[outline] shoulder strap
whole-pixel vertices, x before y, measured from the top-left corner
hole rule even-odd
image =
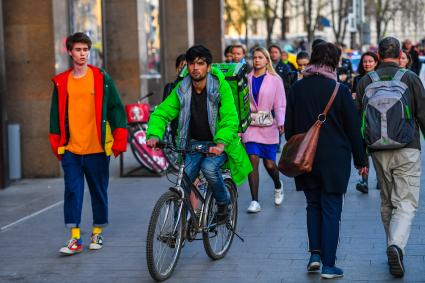
[[[372,80],[372,82],[376,82],[380,81],[380,78],[376,71],[373,71],[368,73],[369,76]]]
[[[401,81],[402,77],[403,77],[407,70],[408,69],[399,69],[394,76],[392,80],[397,81]]]
[[[332,105],[337,93],[339,89],[340,83],[337,82],[334,89],[332,94],[329,100],[323,113],[321,113],[325,116],[326,116],[329,110]]]

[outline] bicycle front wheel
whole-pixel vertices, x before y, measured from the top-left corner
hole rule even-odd
[[[231,179],[225,179],[224,182],[231,201],[228,222],[223,224],[217,225],[216,218],[217,206],[214,198],[211,192],[208,193],[205,203],[206,211],[203,217],[203,225],[204,229],[203,234],[203,241],[205,250],[207,254],[211,259],[216,260],[223,258],[229,250],[234,237],[234,232],[236,228],[238,210],[237,201],[237,187]]]
[[[170,277],[177,263],[183,243],[183,234],[186,218],[186,211],[183,206],[183,202],[177,193],[169,191],[165,193],[160,197],[155,206],[152,213],[148,229],[147,235],[146,252],[148,269],[153,279],[157,281],[163,281]]]

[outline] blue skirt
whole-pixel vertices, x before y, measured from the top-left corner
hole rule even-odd
[[[276,157],[278,148],[278,144],[264,144],[252,142],[249,142],[245,144],[247,154],[250,155],[256,155],[260,157],[260,158],[267,159],[274,161],[276,161]]]

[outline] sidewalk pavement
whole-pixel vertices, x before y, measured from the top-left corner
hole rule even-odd
[[[169,185],[167,178],[124,178],[112,177],[109,186],[110,210],[110,226],[104,230],[105,241],[104,248],[98,251],[87,250],[91,229],[91,210],[88,191],[86,192],[83,211],[82,235],[85,246],[83,253],[69,257],[60,256],[58,250],[70,236],[63,224],[63,179],[51,179],[21,180],[0,193],[0,282],[152,282],[147,269],[145,253],[146,233],[150,214],[156,201]],[[173,276],[166,282],[268,282],[320,282],[320,274],[306,274],[306,265],[308,260],[305,203],[303,194],[295,191],[293,180],[282,177],[284,181],[285,199],[281,207],[274,207],[272,181],[262,168],[260,180],[260,201],[263,211],[255,215],[245,213],[250,201],[249,187],[245,184],[239,188],[239,214],[237,231],[245,240],[244,244],[235,237],[232,247],[224,259],[212,262],[204,252],[202,241],[196,241],[185,245]],[[344,204],[341,231],[341,239],[337,255],[338,259],[337,265],[345,270],[345,278],[329,282],[425,282],[425,218],[423,200],[414,221],[405,259],[406,274],[403,279],[394,279],[388,271],[384,233],[380,218],[379,205],[379,191],[375,190],[375,174],[371,172],[370,191],[368,195],[361,194],[353,188],[357,177],[354,169]],[[117,176],[117,161],[113,161],[111,176]]]

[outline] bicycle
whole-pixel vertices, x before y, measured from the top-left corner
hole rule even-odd
[[[166,144],[162,147],[166,147],[182,155],[176,185],[172,187],[159,198],[153,210],[148,227],[146,251],[148,269],[152,278],[158,281],[164,281],[170,277],[176,266],[180,253],[185,241],[203,240],[204,247],[207,254],[212,260],[219,260],[226,255],[233,241],[234,235],[243,240],[235,231],[237,222],[237,188],[227,169],[222,171],[224,182],[230,196],[229,213],[228,218],[223,222],[218,222],[215,216],[217,209],[214,198],[206,180],[201,173],[197,189],[188,179],[184,172],[186,154],[193,152],[208,154],[208,148],[202,146],[186,150],[176,149],[172,144]],[[193,208],[184,186],[189,186],[191,192],[195,194],[198,200],[198,207]],[[202,233],[202,239],[197,238],[197,233]],[[188,222],[186,212],[189,212],[190,218]]]

